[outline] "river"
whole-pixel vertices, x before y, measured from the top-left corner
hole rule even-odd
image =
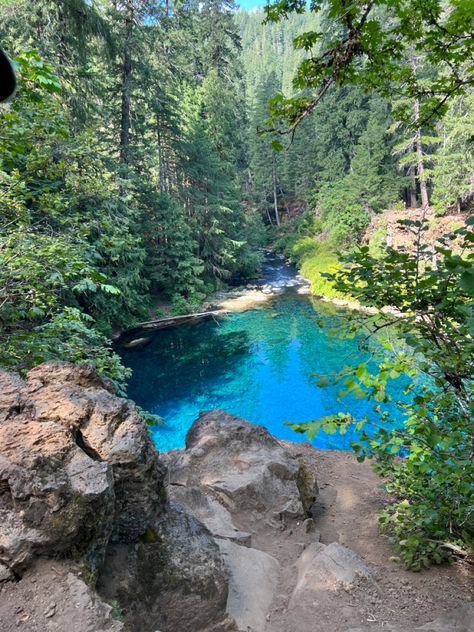
[[[152,428],[153,439],[160,451],[183,447],[187,430],[201,411],[219,408],[266,427],[277,437],[294,441],[305,439],[284,423],[306,421],[342,411],[349,411],[356,417],[378,418],[372,402],[352,396],[339,400],[340,385],[331,384],[322,388],[316,386],[317,375],[331,376],[345,366],[357,364],[366,357],[359,350],[359,340],[337,337],[333,331],[344,326],[344,313],[331,305],[302,294],[296,271],[279,258],[268,257],[263,268],[262,286],[272,286],[282,292],[257,308],[219,318],[175,326],[146,334],[152,341],[144,348],[135,350],[122,348],[120,352],[125,364],[134,371],[129,383],[129,396],[142,407],[163,418],[164,424]],[[320,433],[312,442],[316,447],[347,450],[359,434],[352,429],[343,436]],[[397,398],[403,398],[402,392],[408,383],[405,378],[393,381],[392,394]],[[387,407],[393,424],[400,424],[400,412],[393,403]],[[381,343],[374,339],[371,344],[371,352],[381,357]]]

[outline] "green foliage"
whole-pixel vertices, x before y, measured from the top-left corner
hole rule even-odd
[[[47,322],[29,331],[10,335],[0,355],[0,364],[18,369],[23,365],[27,368],[54,359],[60,359],[78,364],[91,364],[100,375],[112,379],[119,391],[123,394],[126,379],[130,374],[130,370],[123,367],[119,356],[111,350],[110,344],[107,338],[99,333],[93,326],[93,319],[75,308],[65,307],[63,311],[57,313]]]
[[[172,298],[171,307],[171,311],[172,315],[183,315],[190,314],[194,312],[198,311],[201,301],[201,297],[197,296],[188,298],[186,298],[181,295],[176,295]]]
[[[118,600],[114,599],[111,603],[111,608],[112,608],[111,612],[112,618],[116,621],[122,621],[122,609]]]
[[[151,212],[147,215],[145,224],[147,239],[148,261],[149,274],[156,287],[162,289],[166,296],[180,295],[184,297],[192,295],[198,296],[203,286],[200,276],[203,271],[203,262],[194,255],[197,245],[192,236],[191,229],[186,220],[184,211],[174,198],[166,194],[157,195],[151,190],[148,194],[147,206]]]
[[[439,134],[441,142],[434,158],[433,178],[434,184],[433,203],[438,213],[444,213],[446,209],[462,211],[474,209],[474,182],[472,176],[474,172],[474,90],[462,97],[458,97],[452,104],[450,109],[440,125]]]
[[[232,275],[254,274],[262,260],[257,250],[266,235],[259,215],[241,202],[246,155],[244,90],[238,71],[238,40],[228,3],[215,2],[173,6],[141,0],[132,3],[72,0],[62,3],[38,0],[33,8],[21,0],[14,0],[0,7],[0,35],[16,62],[19,84],[17,95],[9,104],[0,106],[2,133],[0,139],[0,318],[4,365],[23,370],[47,357],[61,357],[82,363],[88,359],[115,380],[124,380],[113,354],[107,364],[100,352],[109,353],[106,338],[115,330],[147,317],[152,294],[173,302],[173,311],[194,311],[204,296],[204,286],[212,287]],[[77,354],[65,343],[68,327],[77,347]],[[200,42],[191,51],[189,41]]]
[[[413,252],[404,252],[388,247],[383,258],[372,257],[367,246],[360,247],[344,261],[347,265],[331,276],[336,288],[340,292],[350,291],[361,304],[381,308],[388,305],[397,311],[397,315],[381,312],[364,325],[374,332],[395,324],[398,338],[406,344],[406,350],[387,347],[387,356],[376,374],[371,373],[365,363],[336,377],[343,382],[345,391],[370,399],[380,416],[377,432],[372,437],[364,431],[360,442],[353,445],[360,459],[375,458],[375,469],[385,479],[387,490],[397,499],[381,513],[380,522],[408,567],[415,570],[450,558],[456,550],[474,551],[474,462],[473,457],[474,435],[474,319],[474,234],[472,217],[466,225],[444,236],[433,249],[422,241],[428,227],[426,221],[404,221],[405,228],[414,232],[416,247]],[[414,382],[406,388],[410,400],[397,403],[404,410],[405,421],[401,428],[395,427],[379,405],[390,400],[386,388],[388,380],[398,379],[401,374],[412,376],[425,375],[423,383]],[[349,423],[362,430],[368,420],[354,420],[350,414],[298,425],[295,430],[314,434],[320,427],[345,430]],[[350,334],[361,330],[360,318],[353,316],[347,327]],[[431,264],[436,255],[436,267]]]
[[[323,242],[317,237],[318,227],[315,223],[311,213],[307,213],[297,225],[297,229],[294,225],[283,228],[288,233],[281,236],[274,244],[274,249],[282,253],[293,263],[297,266],[303,276],[311,282],[311,289],[313,294],[329,298],[350,298],[350,295],[346,295],[336,290],[333,283],[326,275],[335,273],[339,269],[340,265],[337,249],[331,242]]]
[[[57,358],[93,363],[101,373],[123,382],[126,374],[117,357],[106,347],[106,338],[93,327],[106,331],[112,323],[124,322],[127,313],[138,313],[143,302],[143,284],[139,270],[141,256],[136,239],[130,232],[130,220],[118,204],[113,208],[110,188],[102,185],[97,175],[105,175],[103,167],[82,143],[82,138],[73,139],[66,114],[61,105],[60,82],[50,66],[44,63],[35,52],[30,51],[15,58],[19,76],[17,97],[1,114],[2,124],[0,179],[5,202],[0,229],[0,282],[3,365],[23,370],[45,359]],[[101,322],[93,326],[91,315]]]
[[[372,257],[377,258],[381,258],[385,255],[387,234],[387,229],[386,222],[382,222],[378,229],[371,235],[368,245],[369,249],[369,253]]]
[[[318,243],[314,249],[313,254],[309,254],[303,258],[300,268],[301,274],[311,282],[311,290],[314,295],[329,298],[337,298],[350,299],[350,293],[342,293],[337,290],[332,282],[326,275],[336,273],[340,267],[340,262],[337,252],[328,244],[322,243]]]
[[[435,114],[445,113],[447,101],[473,83],[472,65],[474,46],[471,35],[474,13],[471,0],[443,2],[439,0],[430,0],[420,3],[415,0],[404,0],[396,3],[386,0],[375,3],[368,0],[359,0],[348,5],[338,0],[308,5],[302,0],[281,0],[266,7],[266,20],[271,23],[279,21],[294,13],[302,14],[308,11],[322,16],[321,28],[299,36],[295,43],[298,48],[303,48],[313,53],[300,63],[293,80],[294,89],[300,91],[296,96],[284,97],[278,94],[271,102],[272,115],[275,127],[279,129],[296,126],[316,107],[330,86],[361,85],[367,90],[375,88],[384,95],[422,98],[420,113],[422,120]],[[428,86],[418,77],[415,69],[405,63],[413,49],[423,56],[427,64],[438,71]]]

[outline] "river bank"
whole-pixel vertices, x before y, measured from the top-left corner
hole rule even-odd
[[[189,430],[185,448],[158,455],[134,406],[111,393],[111,386],[89,368],[54,362],[36,367],[25,380],[0,372],[0,448],[3,460],[2,528],[0,532],[0,626],[1,632],[156,632],[458,632],[474,631],[474,568],[464,561],[415,573],[405,571],[393,556],[389,543],[377,530],[377,512],[389,499],[368,463],[357,463],[353,453],[318,450],[307,444],[279,441],[263,428],[218,410],[200,415]]]
[[[300,296],[308,296],[346,310],[364,313],[370,315],[374,315],[381,312],[390,314],[395,316],[399,315],[393,308],[387,307],[382,310],[372,307],[362,305],[356,301],[336,296],[313,293],[311,280],[300,274],[294,264],[282,254],[269,251],[268,249],[260,278],[244,284],[217,291],[197,307],[195,312],[189,314],[177,315],[172,315],[170,304],[162,304],[159,317],[140,323],[116,333],[114,337],[116,344],[129,348],[142,348],[150,341],[146,332],[214,317],[218,318],[230,313],[241,312],[263,306],[276,297],[280,296],[292,287]]]

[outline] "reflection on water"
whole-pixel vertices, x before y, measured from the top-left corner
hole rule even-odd
[[[279,438],[300,441],[303,437],[282,424],[287,420],[302,422],[346,409],[356,416],[374,415],[371,403],[351,397],[338,402],[337,393],[340,387],[317,388],[313,374],[328,374],[339,371],[345,364],[351,364],[361,360],[356,340],[340,339],[328,334],[328,330],[335,325],[339,316],[332,306],[300,296],[292,289],[261,308],[215,320],[209,320],[158,331],[152,334],[152,343],[140,351],[121,351],[125,364],[134,370],[129,385],[129,395],[141,406],[165,419],[165,426],[154,429],[153,436],[160,451],[183,447],[187,430],[201,411],[220,408],[256,423],[261,423]],[[342,436],[319,434],[312,444],[325,448],[348,449],[355,436],[352,432]],[[406,385],[405,381],[397,380],[392,388],[401,392]],[[396,424],[399,412],[394,408],[390,411]]]

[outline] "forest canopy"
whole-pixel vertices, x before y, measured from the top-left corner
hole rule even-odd
[[[433,207],[439,215],[448,210],[469,211],[473,204],[473,135],[472,45],[473,14],[471,0],[327,3],[279,2],[251,12],[238,11],[233,2],[162,2],[154,0],[68,0],[64,2],[11,0],[0,3],[0,42],[16,65],[19,87],[15,98],[1,107],[1,307],[2,364],[21,370],[52,357],[94,361],[100,370],[118,378],[123,375],[118,358],[106,350],[112,332],[159,313],[164,304],[178,314],[198,309],[205,297],[232,278],[255,275],[261,260],[258,247],[271,241],[307,270],[319,292],[332,292],[319,273],[336,267],[338,249],[349,249],[360,239],[373,216],[388,208]],[[255,133],[271,126],[295,133],[285,152],[278,151],[288,138]]]
[[[252,12],[239,11],[232,0],[1,0],[0,5],[0,43],[14,63],[18,85],[14,98],[0,105],[0,366],[22,373],[47,359],[89,363],[123,389],[129,373],[112,347],[111,336],[137,322],[167,313],[190,313],[230,281],[248,279],[259,272],[262,245],[284,253],[310,278],[315,295],[357,299],[364,307],[377,307],[375,331],[391,325],[395,307],[401,336],[412,353],[384,360],[375,376],[362,365],[342,377],[346,389],[377,403],[387,401],[386,381],[421,369],[432,381],[406,410],[406,426],[354,446],[360,457],[373,456],[396,500],[381,517],[407,565],[416,569],[473,549],[473,417],[474,175],[474,0],[282,0]],[[343,414],[301,425],[295,429],[311,434],[323,427],[343,431],[350,423],[365,424]],[[404,217],[401,230],[415,236],[406,249],[393,246],[393,218]],[[378,219],[376,231],[367,230]]]

